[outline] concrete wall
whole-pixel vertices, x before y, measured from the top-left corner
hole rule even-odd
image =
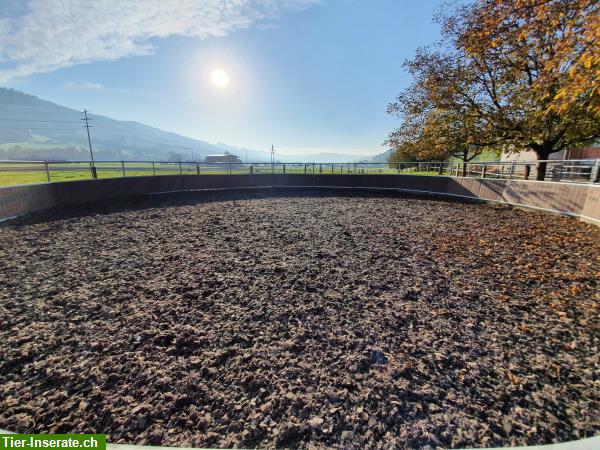
[[[600,185],[594,185],[516,180],[504,180],[406,175],[379,175],[329,174],[318,175],[290,174],[258,175],[186,175],[135,177],[36,184],[0,188],[0,219],[18,216],[28,212],[63,206],[127,196],[186,190],[261,187],[331,187],[397,189],[419,193],[430,193],[456,197],[500,202],[572,215],[600,225]]]
[[[446,194],[499,202],[576,216],[586,221],[600,225],[600,185],[551,182],[541,182],[518,180],[491,180],[468,178],[452,178],[449,183]]]

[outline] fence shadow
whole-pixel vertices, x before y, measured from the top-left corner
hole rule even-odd
[[[432,194],[394,190],[382,190],[376,187],[372,188],[332,187],[296,187],[276,186],[274,187],[240,188],[213,190],[181,191],[150,194],[144,194],[93,201],[83,203],[53,207],[39,211],[33,211],[3,222],[0,226],[18,226],[49,222],[66,219],[94,215],[103,215],[131,211],[140,211],[165,207],[176,208],[217,202],[224,203],[242,202],[248,200],[275,198],[327,198],[331,197],[346,198],[392,198],[415,199],[432,199],[448,203],[462,203],[470,200],[445,197],[437,194]]]
[[[586,207],[589,202],[588,196],[597,194],[595,187],[581,184],[554,183],[533,181],[470,179],[458,178],[450,181],[448,187],[448,194],[490,201],[502,202],[517,206],[522,206],[544,210],[564,215],[577,216],[585,215],[589,212]],[[598,215],[592,219],[600,220],[600,213]]]

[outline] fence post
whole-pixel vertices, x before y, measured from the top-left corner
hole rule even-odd
[[[180,175],[181,175],[183,174],[182,169],[182,163],[183,162],[179,161]]]
[[[196,164],[197,174],[198,175],[200,175],[200,168],[199,164]]]
[[[443,174],[443,164],[441,161],[439,164],[439,170],[438,174],[441,175]]]
[[[307,172],[307,166],[308,165],[304,164],[304,174],[308,173]]]
[[[590,178],[590,183],[595,183],[600,182],[600,159],[596,159],[594,167],[592,170]]]
[[[481,178],[485,178],[485,175],[487,166],[484,164],[482,165]]]
[[[284,162],[283,167],[283,174],[287,173],[286,172],[286,165]]]
[[[46,161],[43,163],[45,164],[45,168],[47,179],[48,182],[52,181],[51,180],[49,168],[48,162]]]
[[[562,178],[562,175],[564,167],[564,162],[561,161],[560,165],[558,167],[558,175],[557,179],[559,182]]]
[[[509,173],[509,179],[512,179],[513,177],[515,166],[515,161],[512,161],[510,166]]]
[[[153,174],[155,177],[156,173],[155,166],[155,162],[153,160],[152,165]]]
[[[527,180],[529,179],[530,174],[531,170],[531,166],[529,165],[525,165],[524,170],[524,179]]]
[[[122,172],[122,176],[125,177],[125,167],[124,162],[125,161],[121,160]]]
[[[92,162],[90,162],[90,169],[92,177],[92,179],[97,179],[97,171],[95,166],[94,166]]]

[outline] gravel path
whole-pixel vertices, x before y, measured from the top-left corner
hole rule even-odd
[[[105,432],[111,442],[180,446],[249,447],[471,447],[550,443],[591,436],[600,433],[600,229],[573,220],[510,208],[382,195],[352,196],[298,192],[277,196],[255,193],[146,199],[142,205],[96,206],[95,212],[82,210],[0,228],[0,428],[21,432]]]

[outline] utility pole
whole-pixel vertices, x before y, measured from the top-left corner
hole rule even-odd
[[[272,145],[271,150],[271,157],[272,173],[274,173],[275,154],[274,149],[274,145]]]
[[[90,155],[91,166],[92,178],[97,179],[97,172],[95,166],[92,147],[90,135],[90,129],[92,126],[88,123],[93,120],[88,117],[88,112],[85,108],[83,112],[84,116],[85,117],[80,120],[85,122],[84,128],[86,128],[89,147]]]

